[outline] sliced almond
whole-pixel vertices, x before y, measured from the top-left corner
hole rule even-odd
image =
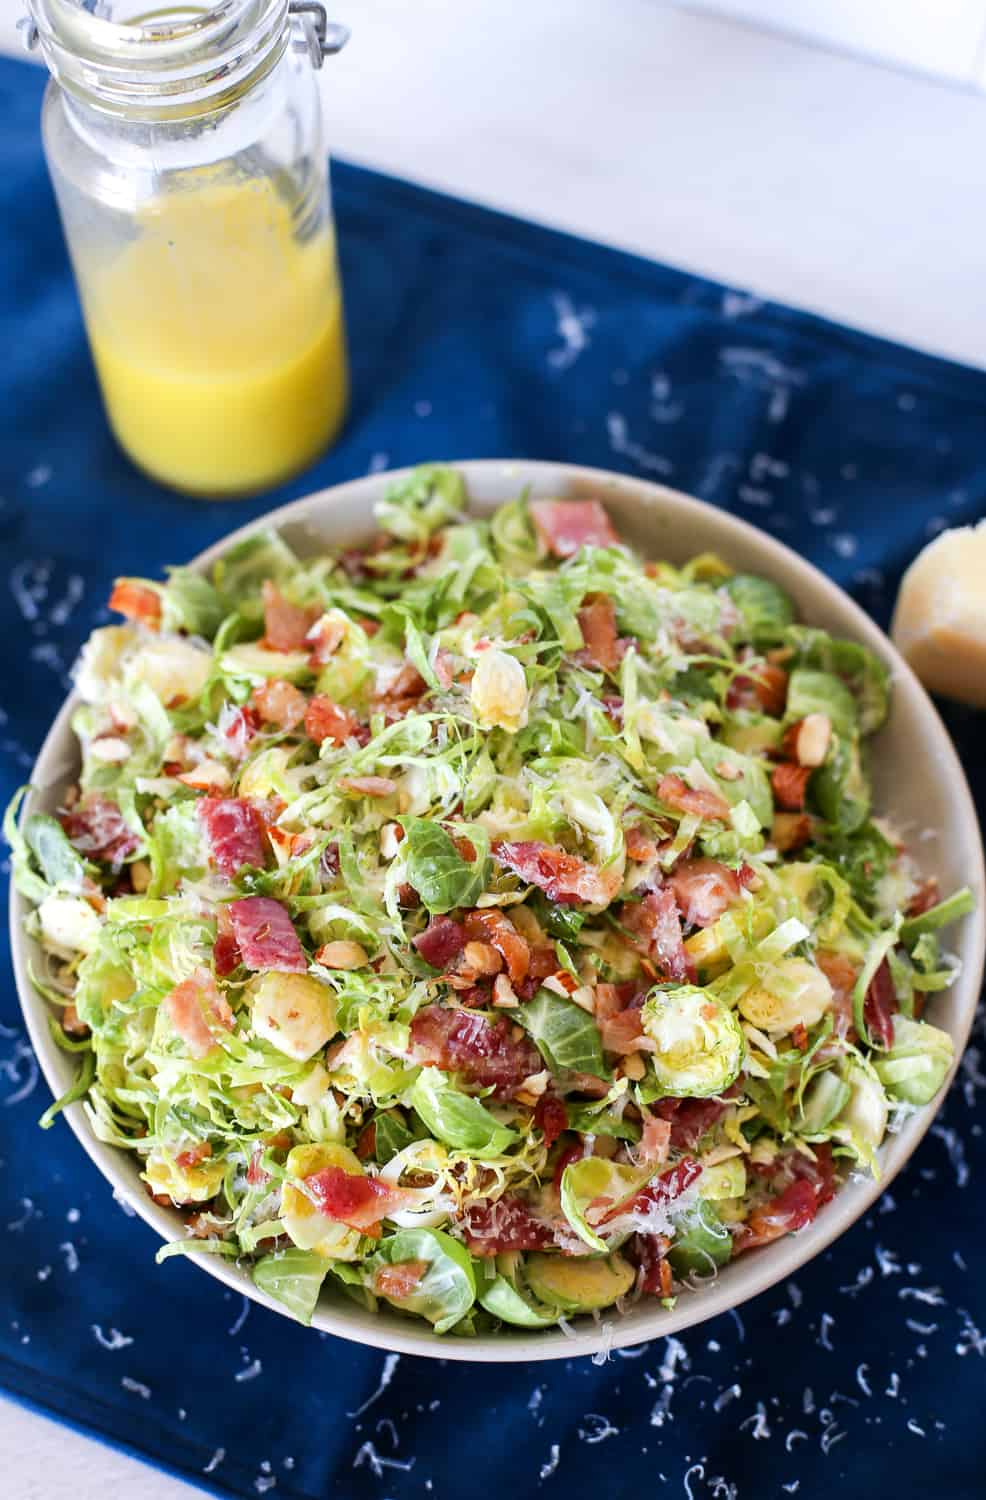
[[[227,790],[232,782],[229,770],[217,761],[206,759],[192,769],[179,775],[177,779],[190,788],[206,791],[218,791]]]
[[[366,966],[369,960],[367,952],[360,943],[348,940],[337,940],[328,943],[319,948],[315,955],[316,961],[326,968],[337,970],[353,970]]]
[[[831,740],[832,730],[831,722],[828,716],[822,713],[811,713],[793,726],[791,732],[794,757],[801,766],[815,768],[824,764]]]

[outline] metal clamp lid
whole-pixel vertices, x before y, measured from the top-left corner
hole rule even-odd
[[[320,70],[326,57],[340,52],[349,40],[351,33],[349,27],[336,23],[329,23],[325,6],[317,0],[290,0],[288,7],[289,16],[297,17],[300,21],[313,67]],[[32,16],[22,16],[17,23],[17,29],[21,32],[26,50],[33,51],[39,43],[39,30]]]

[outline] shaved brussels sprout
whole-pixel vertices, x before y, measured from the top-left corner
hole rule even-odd
[[[429,1067],[421,1070],[410,1094],[411,1104],[427,1128],[436,1139],[454,1148],[480,1158],[498,1156],[518,1139],[515,1131],[497,1121],[480,1101],[455,1089],[437,1068]]]
[[[748,574],[736,574],[722,585],[738,609],[742,622],[733,639],[744,639],[758,646],[774,645],[782,641],[786,630],[794,620],[794,608],[790,597],[779,586],[768,579]]]
[[[329,1265],[325,1258],[315,1252],[294,1248],[275,1252],[260,1259],[252,1269],[253,1281],[260,1291],[282,1303],[294,1317],[307,1326],[311,1320]]]
[[[835,737],[826,764],[813,773],[809,787],[809,798],[825,821],[843,833],[851,833],[862,826],[869,815],[871,803],[868,783],[864,772],[858,738],[854,737]]]
[[[464,1247],[441,1230],[429,1228],[403,1230],[383,1241],[378,1251],[365,1263],[371,1289],[402,1310],[422,1316],[432,1323],[437,1334],[448,1331],[468,1313],[476,1298],[476,1279],[471,1257]],[[405,1287],[401,1287],[400,1278],[386,1275],[386,1271],[402,1267],[414,1268],[414,1274],[407,1274]]]
[[[792,723],[813,714],[823,714],[828,717],[834,731],[839,735],[851,736],[857,728],[857,708],[851,693],[841,680],[830,673],[799,667],[790,674],[787,697],[786,720]]]
[[[590,1248],[604,1253],[610,1246],[594,1229],[587,1218],[587,1210],[594,1205],[605,1208],[607,1214],[614,1211],[644,1185],[651,1174],[650,1168],[642,1169],[620,1164],[601,1157],[589,1156],[568,1165],[563,1173],[560,1194],[562,1209],[571,1227]]]
[[[550,1326],[557,1322],[561,1310],[538,1304],[520,1284],[499,1273],[493,1280],[479,1284],[478,1300],[484,1309],[504,1322],[518,1327],[537,1328]]]
[[[634,1268],[617,1253],[607,1257],[573,1257],[538,1253],[528,1256],[526,1264],[526,1275],[529,1286],[540,1301],[563,1312],[575,1313],[608,1307],[632,1288],[635,1278]]]
[[[935,1097],[942,1085],[954,1059],[954,1047],[950,1034],[928,1023],[898,1015],[895,1019],[894,1043],[890,1050],[874,1063],[874,1069],[884,1087],[893,1099],[916,1106],[927,1104]]]
[[[768,967],[757,982],[739,998],[739,1009],[743,1016],[755,1026],[767,1032],[786,1032],[798,1024],[811,1028],[819,1021],[832,1002],[832,986],[825,974],[808,960],[797,957],[785,957]]]
[[[680,1216],[676,1224],[674,1238],[667,1257],[676,1275],[682,1277],[692,1274],[707,1275],[730,1259],[732,1252],[732,1238],[713,1203],[707,1199],[700,1199],[692,1208]]]
[[[654,1077],[663,1094],[682,1097],[703,1097],[720,1093],[737,1078],[745,1056],[745,1039],[736,1017],[729,1008],[707,991],[697,987],[683,986],[673,989],[654,989],[642,1006],[641,1017],[644,1032],[655,1044],[656,1050],[649,1058]]]

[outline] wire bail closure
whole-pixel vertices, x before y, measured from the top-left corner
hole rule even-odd
[[[351,33],[349,28],[339,23],[329,23],[325,6],[317,0],[290,0],[288,7],[289,16],[296,17],[300,21],[313,67],[320,70],[327,56],[335,55],[342,50],[349,40]],[[39,30],[32,16],[23,16],[16,23],[27,51],[35,50],[39,42]]]
[[[291,0],[288,6],[289,15],[298,18],[304,32],[312,64],[316,70],[321,69],[326,56],[334,55],[341,51],[350,38],[350,29],[342,24],[328,22],[326,7],[317,0]]]

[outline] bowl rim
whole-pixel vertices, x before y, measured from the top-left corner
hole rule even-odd
[[[895,692],[903,687],[921,721],[922,739],[933,744],[957,814],[970,832],[968,881],[977,896],[975,910],[963,919],[963,969],[952,990],[956,998],[955,1059],[935,1105],[915,1113],[881,1149],[881,1179],[858,1177],[844,1186],[813,1224],[744,1259],[738,1284],[718,1282],[678,1299],[676,1307],[616,1319],[604,1315],[587,1328],[581,1321],[570,1331],[507,1332],[461,1340],[440,1338],[395,1312],[369,1313],[320,1300],[311,1327],[371,1348],[440,1359],[496,1363],[565,1359],[594,1355],[672,1335],[733,1310],[786,1278],[824,1250],[872,1207],[912,1156],[945,1100],[968,1040],[981,987],[986,946],[986,875],[978,816],[958,754],[931,699],[884,632],[840,586],[782,542],[743,519],[678,490],[637,476],[572,463],[512,458],[450,460],[448,465],[462,474],[468,491],[485,478],[509,479],[547,495],[590,485],[601,500],[617,493],[637,504],[716,524],[727,557],[731,540],[761,552],[766,568],[809,588],[845,619],[847,634],[872,648],[890,668]],[[365,494],[369,499],[414,472],[414,465],[366,474],[314,492],[254,517],[197,554],[187,565],[199,572],[258,530],[308,522],[320,525],[346,502]],[[128,1154],[96,1139],[79,1101],[63,1110],[70,1129],[119,1199],[166,1241],[176,1239],[176,1210],[159,1207],[141,1189]],[[10,883],[9,926],[16,989],[29,1036],[49,1089],[61,1091],[56,1069],[65,1059],[48,1031],[46,1003],[35,991],[28,972],[28,940],[22,924],[30,903]],[[79,703],[74,687],[53,721],[35,761],[21,816],[45,805],[49,788],[59,782],[72,714]],[[191,1258],[226,1286],[286,1317],[284,1306],[258,1290],[247,1270],[205,1251]],[[375,529],[369,508],[365,525],[342,526],[329,546]]]

